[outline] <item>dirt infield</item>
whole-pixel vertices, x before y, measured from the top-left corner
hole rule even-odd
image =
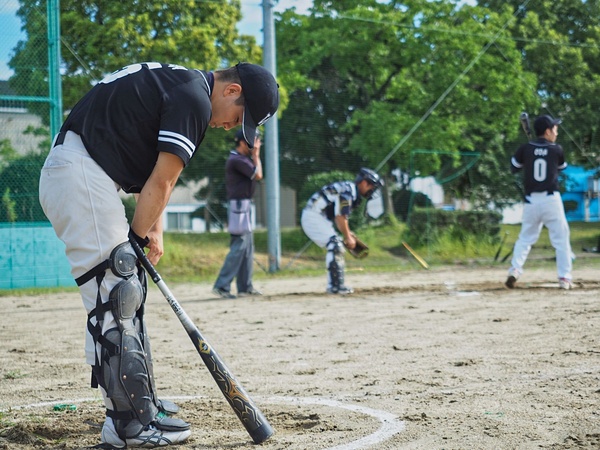
[[[324,277],[289,280],[277,279],[256,282],[266,296],[232,300],[215,299],[208,285],[169,285],[179,302],[234,373],[276,430],[276,434],[261,446],[255,446],[208,373],[180,323],[156,287],[151,285],[147,313],[159,393],[181,405],[180,416],[193,424],[193,435],[181,449],[309,449],[565,449],[600,448],[600,269],[577,270],[577,290],[559,291],[553,268],[529,270],[514,290],[503,289],[504,268],[461,268],[370,275],[349,272],[347,279],[357,292],[349,297],[323,295]],[[0,297],[0,449],[61,449],[84,448],[98,444],[104,409],[96,391],[88,387],[90,374],[83,357],[84,311],[77,293],[46,296]],[[56,404],[73,404],[76,410],[53,410]]]

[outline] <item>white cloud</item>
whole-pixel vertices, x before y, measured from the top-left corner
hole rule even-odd
[[[16,14],[16,11],[19,9],[20,5],[19,0],[0,0],[0,14]]]

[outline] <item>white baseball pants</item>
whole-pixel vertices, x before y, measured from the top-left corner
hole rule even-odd
[[[92,160],[78,135],[72,132],[67,132],[63,144],[52,148],[41,171],[40,184],[40,202],[57,235],[66,244],[66,254],[71,266],[71,274],[76,279],[109,257],[113,249],[118,245],[127,241],[129,228],[123,204],[118,194],[119,186]],[[95,307],[98,289],[97,282],[93,279],[79,287],[85,309],[88,313]],[[103,303],[108,301],[110,291],[121,279],[107,269],[100,291]],[[85,353],[87,363],[93,365],[95,360],[93,339],[86,327]],[[117,326],[111,312],[105,312],[102,332]],[[96,350],[100,352],[100,344]]]
[[[570,229],[565,215],[563,203],[559,191],[549,195],[545,192],[540,193],[533,193],[527,197],[529,203],[524,204],[522,223],[520,234],[514,247],[509,274],[518,277],[523,273],[523,267],[532,247],[537,241],[544,225],[548,229],[550,241],[555,250],[558,278],[572,279],[572,254],[570,242]]]

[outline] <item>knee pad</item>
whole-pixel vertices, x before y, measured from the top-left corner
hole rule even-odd
[[[135,271],[137,263],[137,256],[129,242],[123,242],[113,249],[109,258],[109,266],[114,275],[124,278],[127,278],[132,275]]]
[[[343,271],[345,266],[345,262],[344,258],[345,248],[341,239],[337,236],[332,236],[328,242],[326,246],[328,254],[326,260],[329,269],[331,262],[335,262],[339,268]]]
[[[333,236],[326,245],[327,250],[326,263],[330,281],[333,288],[339,288],[344,282],[344,271],[345,267],[344,252],[344,247],[341,239],[337,236]]]
[[[329,240],[326,245],[327,252],[331,252],[336,255],[343,254],[345,250],[343,244],[343,243],[339,236],[335,235],[329,239]]]

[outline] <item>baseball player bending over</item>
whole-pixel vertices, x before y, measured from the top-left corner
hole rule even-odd
[[[327,249],[326,258],[326,266],[328,273],[327,293],[336,294],[349,294],[353,292],[352,288],[344,285],[344,269],[345,265],[344,256],[344,245],[350,249],[355,247],[356,241],[349,227],[348,219],[352,209],[360,204],[362,198],[371,199],[374,193],[382,187],[383,183],[379,175],[371,169],[361,168],[354,181],[341,181],[327,185],[312,195],[302,213],[301,220],[302,229],[311,240],[320,247]],[[336,231],[336,227],[343,236],[343,242]]]
[[[244,62],[228,69],[212,72],[188,69],[178,65],[149,62],[130,65],[107,76],[90,90],[74,107],[55,139],[40,176],[40,202],[58,237],[65,243],[72,274],[78,284],[87,316],[85,349],[87,362],[92,366],[92,386],[100,388],[106,408],[106,416],[101,433],[102,448],[153,447],[181,443],[191,435],[190,424],[170,416],[178,411],[178,407],[157,397],[150,346],[144,320],[147,281],[130,242],[133,238],[143,247],[149,247],[148,258],[155,265],[163,254],[162,214],[181,171],[194,155],[209,127],[229,130],[241,124],[244,137],[251,149],[254,145],[255,129],[277,112],[279,101],[278,86],[274,78],[265,68]],[[135,214],[130,228],[119,193],[121,189],[138,197]]]
[[[513,249],[513,256],[505,285],[512,289],[523,272],[523,267],[533,244],[537,241],[543,226],[548,228],[550,241],[556,252],[556,262],[560,289],[572,289],[572,255],[570,243],[570,232],[559,190],[558,178],[559,172],[567,168],[562,147],[555,143],[558,135],[558,126],[562,121],[543,114],[534,121],[534,130],[538,139],[520,146],[511,159],[511,172],[523,171],[525,194],[521,231]]]

